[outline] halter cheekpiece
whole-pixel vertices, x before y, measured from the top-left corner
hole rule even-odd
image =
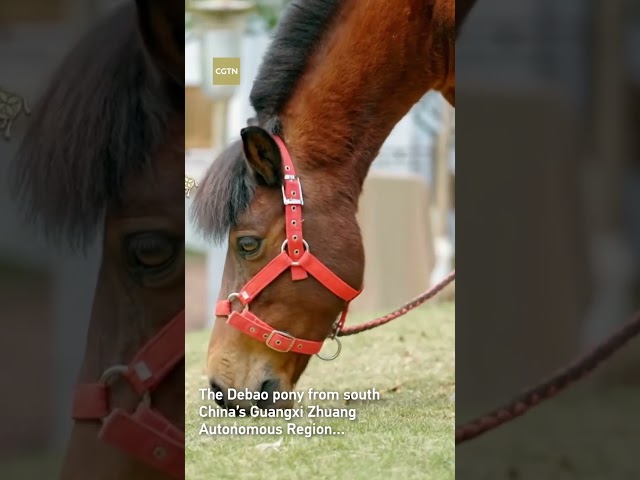
[[[309,274],[334,294],[347,303],[340,317],[335,324],[328,338],[335,338],[346,320],[349,303],[360,294],[361,290],[356,290],[343,281],[311,253],[310,245],[304,240],[302,227],[303,221],[302,211],[304,203],[301,181],[297,176],[288,150],[279,136],[273,136],[281,155],[283,166],[284,180],[282,192],[286,224],[286,239],[282,242],[281,252],[245,285],[239,292],[230,294],[227,299],[216,303],[215,316],[227,317],[226,323],[258,341],[266,344],[269,348],[282,353],[293,352],[309,355],[318,354],[325,342],[299,339],[286,332],[277,330],[253,314],[249,308],[250,303],[267,287],[287,269],[291,269],[291,277],[294,282],[306,279]],[[243,307],[241,311],[233,311],[233,301],[239,302]]]

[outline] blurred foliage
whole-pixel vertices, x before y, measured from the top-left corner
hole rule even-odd
[[[266,29],[270,31],[274,30],[278,23],[280,16],[291,0],[256,0],[256,14],[264,21]]]
[[[251,16],[254,23],[259,23],[261,27],[270,32],[274,30],[278,23],[280,16],[291,0],[255,0],[256,7]],[[188,37],[193,27],[193,21],[192,14],[185,12],[185,33]]]

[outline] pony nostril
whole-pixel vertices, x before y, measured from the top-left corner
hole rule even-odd
[[[261,393],[268,393],[268,400],[261,400],[256,403],[261,408],[267,408],[274,404],[273,397],[273,393],[279,389],[280,383],[277,379],[270,379],[263,382],[261,388]]]
[[[227,404],[226,400],[226,396],[223,394],[221,399],[219,395],[216,395],[215,399],[214,400],[217,405],[221,407],[226,408]],[[218,394],[218,392],[223,392],[223,390],[218,384],[213,381],[210,381],[210,390],[215,393],[213,394]]]
[[[273,394],[273,392],[277,391],[279,387],[279,381],[275,379],[271,379],[264,381],[261,388],[261,392],[265,392],[269,394],[270,398]]]

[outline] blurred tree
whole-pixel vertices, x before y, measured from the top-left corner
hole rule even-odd
[[[272,32],[278,24],[281,14],[288,5],[291,0],[254,0],[256,7],[248,23],[248,28],[249,32],[263,31]],[[190,13],[185,12],[185,32],[186,38],[190,37],[193,25],[192,18]]]
[[[285,8],[287,7],[291,0],[256,0],[256,16],[259,17],[267,31],[273,31],[277,25],[281,15]]]

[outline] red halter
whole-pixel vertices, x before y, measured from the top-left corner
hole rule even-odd
[[[74,393],[72,416],[75,421],[96,421],[103,422],[97,437],[149,465],[178,479],[184,479],[184,432],[151,407],[151,394],[184,357],[185,323],[184,310],[182,310],[149,341],[140,349],[129,365],[118,365],[107,368],[97,382],[78,385]],[[131,412],[110,405],[110,385],[119,377],[124,379],[141,399],[135,411]]]
[[[332,331],[331,337],[337,333],[345,322],[349,304],[361,291],[354,289],[343,281],[311,253],[308,243],[303,238],[302,226],[303,222],[302,209],[304,202],[300,180],[297,176],[290,156],[281,138],[274,136],[282,158],[284,173],[284,183],[282,191],[286,223],[286,238],[282,244],[281,253],[277,256],[247,283],[239,292],[230,294],[227,299],[217,302],[214,315],[227,317],[227,324],[235,328],[279,352],[292,352],[310,355],[317,354],[322,348],[324,341],[312,341],[295,338],[288,333],[276,330],[249,311],[249,304],[268,286],[286,270],[291,268],[292,281],[300,281],[306,279],[309,273],[335,295],[347,302],[346,306]],[[241,312],[233,311],[232,300],[238,300],[244,308]]]

